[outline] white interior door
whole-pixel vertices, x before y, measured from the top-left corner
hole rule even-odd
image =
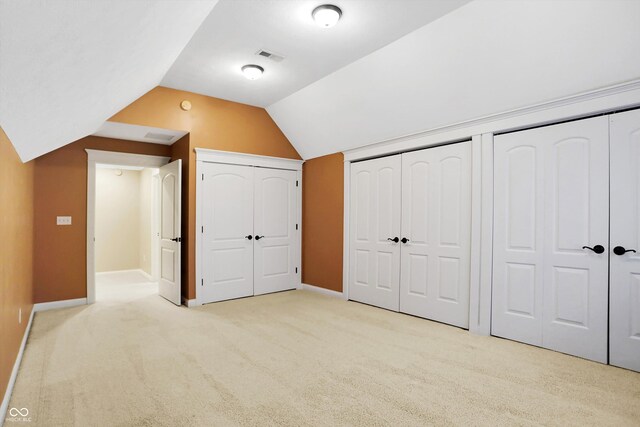
[[[198,296],[201,303],[205,303],[243,297],[253,295],[253,193],[254,167],[211,163],[204,163],[203,168],[204,179],[202,183],[201,200],[202,217],[201,262],[202,279]]]
[[[350,225],[350,248],[349,299],[396,311],[399,311],[400,249],[399,241],[401,229],[401,155],[387,157],[354,163],[351,166]]]
[[[611,168],[610,197],[611,228],[610,247],[610,364],[640,371],[640,110],[610,115],[611,149]]]
[[[254,212],[254,255],[255,259],[254,272],[254,294],[258,295],[267,293],[293,289],[297,287],[296,261],[297,229],[296,172],[291,170],[283,170],[255,167]]]
[[[471,156],[470,143],[466,142],[402,154],[402,238],[409,241],[402,240],[401,257],[400,311],[461,327],[468,328],[469,319],[471,203]]]
[[[555,350],[606,363],[607,358],[608,262],[608,207],[609,201],[608,118],[600,117],[497,136],[494,145],[494,252],[492,316],[492,334],[541,346]],[[588,247],[601,250],[591,251]]]
[[[159,168],[160,184],[160,264],[159,294],[166,299],[177,305],[181,305],[181,185],[181,160],[179,159]]]

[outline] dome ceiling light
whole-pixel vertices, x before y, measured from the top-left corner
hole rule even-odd
[[[262,75],[264,72],[264,68],[258,65],[253,64],[249,64],[244,66],[241,68],[243,74],[247,79],[252,80],[256,80],[262,77]]]
[[[334,5],[326,4],[316,7],[312,12],[312,16],[317,25],[323,28],[327,28],[332,27],[337,24],[340,19],[342,14],[342,10],[338,7]]]

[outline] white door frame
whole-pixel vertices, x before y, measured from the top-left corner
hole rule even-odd
[[[349,221],[351,162],[400,153],[439,145],[472,140],[472,215],[471,238],[471,263],[469,332],[480,335],[490,335],[491,327],[492,260],[493,244],[493,134],[555,123],[565,120],[583,118],[602,113],[610,113],[616,110],[640,106],[640,79],[590,91],[483,117],[371,144],[344,152],[344,220],[343,243],[343,299],[348,299],[349,291]]]
[[[96,164],[103,164],[140,167],[150,167],[157,168],[170,162],[170,157],[134,154],[89,149],[85,149],[88,155],[87,172],[87,248],[86,256],[87,274],[87,304],[91,304],[95,302],[95,213],[96,191]]]
[[[301,262],[302,210],[302,165],[305,160],[300,160],[267,156],[255,155],[209,149],[195,148],[196,159],[196,261],[195,284],[196,296],[195,300],[187,300],[187,307],[202,305],[198,290],[202,280],[202,233],[197,231],[202,229],[202,180],[204,163],[218,163],[290,170],[296,171],[296,178],[298,182],[297,193],[297,222],[299,226],[295,248],[296,252],[295,257],[298,267],[296,287],[300,290],[302,286],[301,281],[302,270]]]

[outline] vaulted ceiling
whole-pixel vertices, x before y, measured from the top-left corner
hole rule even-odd
[[[25,162],[99,130],[107,119],[157,85],[264,107],[303,157],[311,158],[629,80],[640,79],[640,26],[640,2],[621,0],[544,1],[530,0],[334,0],[345,12],[337,26],[325,30],[314,25],[310,15],[318,0],[111,0],[89,1],[65,0],[0,0],[0,124]],[[266,69],[262,80],[246,81],[238,70],[245,63],[258,63]],[[262,48],[285,57],[280,63],[255,55]]]
[[[0,5],[0,124],[24,162],[93,133],[111,116],[159,84],[184,47],[215,5],[217,1],[185,0],[138,0],[134,1],[112,0],[88,1],[48,0],[1,0]]]

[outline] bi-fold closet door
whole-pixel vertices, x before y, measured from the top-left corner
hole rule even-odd
[[[469,293],[471,201],[471,161],[470,142],[425,149],[351,164],[350,223],[350,271],[349,299],[434,320],[468,328]]]
[[[218,301],[292,289],[296,287],[295,263],[297,242],[296,229],[297,196],[295,171],[215,163],[203,163],[202,199],[201,203],[202,215],[201,263],[202,279],[198,293],[202,303]]]
[[[597,361],[640,370],[640,257],[636,251],[640,245],[640,111],[632,111],[496,136],[494,143],[494,226],[492,334],[544,347]]]

